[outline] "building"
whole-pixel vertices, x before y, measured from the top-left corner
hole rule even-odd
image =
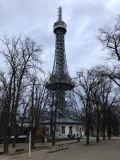
[[[56,124],[56,130],[55,135],[56,139],[66,139],[77,138],[78,133],[80,137],[84,137],[85,135],[84,126],[81,122],[77,122],[72,119],[68,118],[65,118],[61,119],[57,119]],[[41,128],[45,128],[47,137],[50,139],[51,138],[50,133],[50,120],[47,120],[40,124]]]

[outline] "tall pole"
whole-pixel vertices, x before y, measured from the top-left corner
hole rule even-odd
[[[31,157],[31,130],[29,133],[29,157]]]

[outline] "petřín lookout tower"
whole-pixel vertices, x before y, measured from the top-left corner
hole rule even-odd
[[[56,35],[55,53],[53,68],[52,73],[50,77],[48,82],[46,83],[46,87],[48,90],[55,91],[63,91],[72,90],[74,88],[74,84],[71,79],[68,72],[67,65],[66,57],[65,52],[65,45],[64,38],[67,31],[67,26],[63,20],[62,19],[62,9],[63,8],[59,7],[58,12],[58,18],[57,22],[55,22],[53,27],[55,35]]]
[[[75,85],[70,76],[69,77],[65,52],[65,42],[64,38],[67,31],[67,27],[66,23],[62,20],[62,9],[63,8],[59,7],[58,12],[58,20],[54,23],[53,30],[56,38],[55,45],[55,52],[53,68],[52,72],[45,86],[48,91],[48,100],[47,98],[48,103],[47,107],[50,108],[50,113],[48,117],[48,121],[43,123],[46,124],[46,128],[49,121],[48,131],[49,129],[50,133],[50,138],[52,138],[52,145],[55,145],[55,139],[58,138],[63,138],[63,136],[68,139],[68,133],[72,136],[78,133],[80,129],[81,128],[79,128],[81,124],[77,122],[78,112],[77,108],[78,108],[74,94],[73,89]]]

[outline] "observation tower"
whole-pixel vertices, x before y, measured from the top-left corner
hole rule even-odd
[[[46,87],[48,90],[55,91],[63,91],[72,90],[74,87],[75,86],[70,76],[69,75],[67,65],[65,50],[65,35],[67,31],[67,27],[66,23],[62,20],[62,9],[63,8],[59,7],[58,12],[58,20],[54,23],[53,30],[54,33],[56,38],[55,45],[55,52],[53,68],[52,73],[47,83],[46,82]]]

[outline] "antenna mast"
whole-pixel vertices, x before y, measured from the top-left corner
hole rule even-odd
[[[58,10],[58,20],[61,21],[62,19],[62,7],[59,7]]]

